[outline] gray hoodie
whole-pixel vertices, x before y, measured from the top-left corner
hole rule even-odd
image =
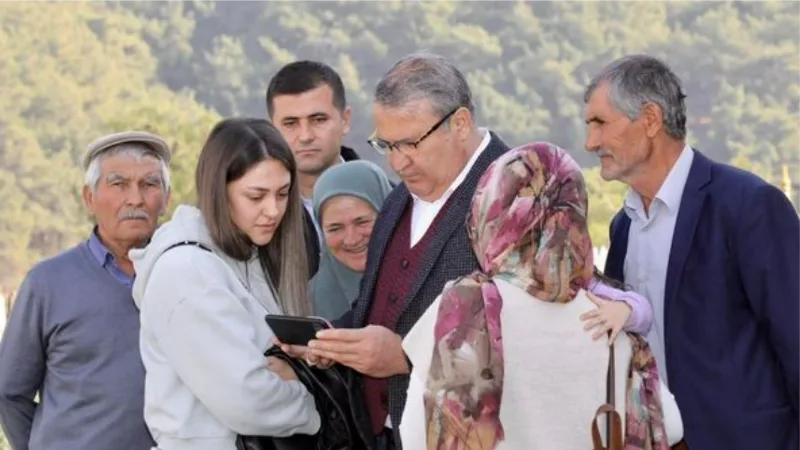
[[[236,434],[270,436],[316,433],[321,424],[313,398],[299,381],[285,382],[266,368],[263,354],[272,344],[273,334],[264,319],[267,313],[280,314],[281,310],[270,285],[256,258],[244,263],[228,257],[213,244],[199,210],[195,207],[180,205],[171,220],[159,228],[146,248],[129,252],[137,274],[132,295],[141,313],[140,353],[146,370],[144,417],[158,446],[162,450],[234,450]],[[195,246],[180,246],[165,252],[168,247],[180,241],[197,241],[214,250],[209,252]]]

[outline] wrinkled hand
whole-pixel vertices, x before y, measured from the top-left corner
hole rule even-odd
[[[270,356],[265,359],[265,364],[268,369],[279,376],[282,380],[287,381],[298,380],[297,376],[295,372],[288,363],[278,358]]]
[[[594,341],[607,334],[608,330],[612,332],[609,341],[609,345],[612,344],[632,313],[631,307],[625,301],[614,301],[604,299],[590,292],[586,292],[588,297],[598,308],[580,315],[580,319],[585,322],[584,330],[596,329],[592,337]]]
[[[317,367],[321,369],[329,369],[335,362],[326,358],[321,358],[310,352],[308,347],[295,345],[283,344],[279,339],[275,338],[272,342],[279,347],[283,352],[296,359],[301,359],[306,361],[311,366]]]
[[[318,338],[309,342],[309,348],[312,354],[318,357],[329,359],[349,367],[365,375],[377,378],[383,378],[402,373],[409,373],[410,369],[407,364],[402,347],[402,338],[397,334],[382,326],[371,325],[360,329],[333,329],[323,330],[317,333]]]

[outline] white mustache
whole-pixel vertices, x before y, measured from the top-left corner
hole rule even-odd
[[[596,153],[598,157],[613,156],[611,152],[607,150],[603,149],[599,149]]]
[[[125,210],[120,213],[118,218],[121,220],[142,219],[149,220],[150,216],[146,210],[142,209],[128,209],[130,210]]]

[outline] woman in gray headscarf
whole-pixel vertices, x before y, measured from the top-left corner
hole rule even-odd
[[[309,293],[314,314],[330,320],[338,318],[348,310],[352,301],[357,297],[361,278],[365,269],[368,244],[376,217],[392,187],[383,170],[372,162],[358,160],[339,164],[325,171],[315,184],[312,200],[315,217],[321,228],[325,243],[322,247],[319,270],[309,283]]]

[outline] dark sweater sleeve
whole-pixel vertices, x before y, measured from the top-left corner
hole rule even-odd
[[[43,319],[43,297],[37,294],[37,283],[33,280],[34,276],[30,272],[19,289],[0,344],[0,423],[13,450],[27,450],[29,442],[33,418],[37,407],[34,398],[42,383],[45,370],[45,349]]]

